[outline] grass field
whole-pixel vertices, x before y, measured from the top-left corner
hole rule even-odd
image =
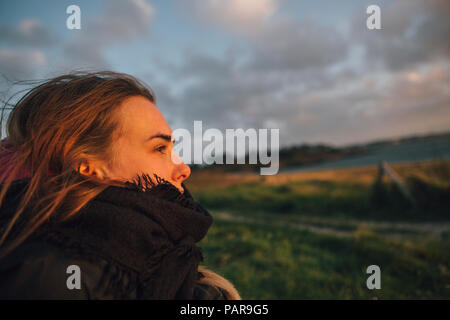
[[[306,172],[263,177],[249,174],[239,176],[231,174],[214,175],[203,172],[195,172],[186,184],[197,200],[209,209],[215,219],[207,236],[199,245],[203,248],[206,266],[224,275],[232,281],[245,299],[413,299],[450,298],[450,210],[449,201],[450,161],[415,164],[400,164],[393,167],[403,179],[418,202],[414,208],[404,199],[386,177],[381,184],[376,184],[377,168],[372,167]],[[369,290],[366,286],[366,267],[375,264],[381,268],[381,290]]]

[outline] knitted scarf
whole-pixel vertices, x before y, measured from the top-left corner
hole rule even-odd
[[[94,261],[100,257],[136,275],[136,287],[139,299],[192,299],[195,282],[199,277],[197,270],[199,262],[203,260],[201,249],[196,245],[206,234],[212,222],[212,216],[196,201],[183,183],[184,193],[180,192],[174,185],[154,174],[156,183],[146,174],[142,174],[135,180],[126,182],[126,187],[110,186],[93,199],[77,213],[64,222],[46,223],[29,239],[42,239],[56,244],[66,251]],[[123,290],[123,284],[116,283],[116,290]],[[27,179],[14,183],[16,188],[19,183],[26,183]]]

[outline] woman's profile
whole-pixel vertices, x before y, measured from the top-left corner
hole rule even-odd
[[[5,299],[240,299],[239,294],[230,282],[214,272],[198,266],[203,260],[201,249],[196,245],[206,234],[213,220],[208,211],[195,201],[183,182],[190,176],[190,169],[173,151],[173,140],[171,128],[157,107],[152,89],[132,76],[120,73],[103,71],[99,72],[74,72],[48,80],[30,90],[15,104],[7,121],[7,137],[1,141],[0,162],[0,298]]]

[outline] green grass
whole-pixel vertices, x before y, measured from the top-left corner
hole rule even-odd
[[[222,209],[241,212],[260,212],[273,213],[277,215],[290,214],[329,217],[345,217],[365,219],[424,221],[425,220],[449,220],[450,204],[450,189],[433,186],[424,183],[419,184],[414,180],[413,190],[419,205],[415,209],[409,204],[392,184],[374,185],[368,185],[363,183],[339,181],[298,181],[280,185],[273,185],[253,183],[248,183],[222,188],[212,188],[194,191],[195,198],[206,207],[212,209]]]
[[[417,201],[417,206],[413,207],[405,200],[397,188],[387,179],[376,184],[377,168],[340,170],[314,173],[304,173],[291,179],[284,177],[236,181],[226,177],[204,176],[196,182],[193,196],[217,217],[206,238],[200,244],[203,248],[206,266],[230,279],[245,299],[419,299],[450,298],[450,231],[444,231],[450,220],[450,162],[415,165],[399,165],[396,169]],[[381,290],[369,290],[366,286],[366,268],[373,264],[381,267]],[[219,219],[238,219],[239,223]],[[360,228],[363,224],[372,230]],[[303,231],[306,225],[312,231]],[[429,229],[422,222],[428,223]]]
[[[282,213],[290,213],[300,211],[309,213],[320,214],[343,211],[356,213],[361,212],[366,208],[367,197],[357,184],[347,184],[328,181],[309,181],[307,182],[297,182],[287,185],[273,186],[275,185],[262,185],[255,183],[249,183],[230,187],[225,189],[217,190],[212,189],[196,192],[196,196],[201,203],[208,207],[219,209],[239,209],[239,211],[251,210]]]
[[[450,243],[448,239],[439,241],[429,240],[416,241],[390,240],[368,230],[360,229],[354,232],[351,238],[340,238],[315,234],[286,227],[276,227],[246,223],[227,222],[216,219],[205,239],[200,242],[205,258],[204,265],[221,274],[232,281],[244,299],[373,299],[411,299],[450,298]],[[366,280],[369,275],[364,270],[373,263],[381,268],[381,290],[369,290],[366,286]]]

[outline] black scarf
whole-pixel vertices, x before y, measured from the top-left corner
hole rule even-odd
[[[154,174],[156,183],[144,173],[135,180],[127,182],[125,187],[110,186],[93,199],[77,213],[63,223],[46,223],[31,239],[43,239],[57,244],[72,252],[87,258],[99,257],[137,274],[137,282],[138,298],[147,299],[192,299],[195,282],[198,278],[197,266],[203,259],[201,251],[195,244],[205,236],[212,222],[212,217],[202,206],[195,201],[185,185],[183,194],[172,184]]]

